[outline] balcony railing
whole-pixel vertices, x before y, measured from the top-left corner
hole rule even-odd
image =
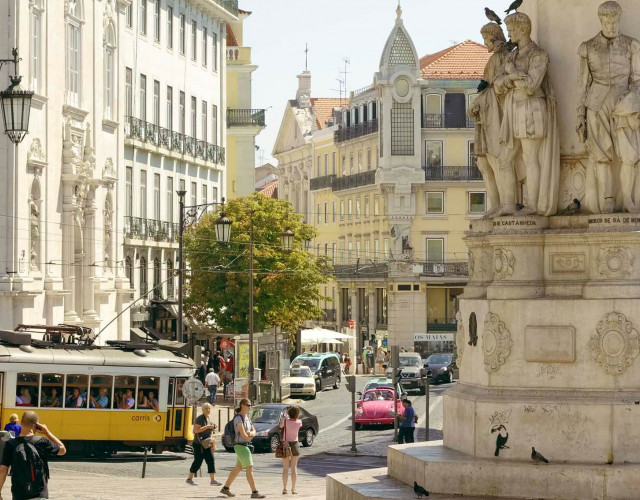
[[[144,143],[150,143],[156,146],[172,151],[220,164],[225,164],[225,149],[222,147],[159,126],[133,117],[127,117],[125,130],[126,138],[140,141]]]
[[[320,177],[310,179],[310,190],[313,191],[323,189],[327,189],[332,187],[332,181],[337,178],[336,175],[328,175]]]
[[[129,216],[125,216],[124,233],[125,238],[145,240],[151,240],[159,242],[168,242],[173,243],[178,241],[179,224],[175,223],[162,221]]]
[[[482,180],[482,176],[480,171],[477,166],[440,166],[436,167],[425,167],[425,179],[428,181],[461,181]]]
[[[338,143],[350,140],[374,133],[378,131],[378,119],[373,119],[371,120],[347,127],[341,127],[336,131],[334,133],[334,142]]]
[[[242,47],[232,46],[227,48],[227,60],[229,65],[245,65],[251,63],[251,47]]]
[[[148,283],[140,283],[140,297],[141,297],[145,298],[142,300],[147,300],[148,298]]]
[[[327,322],[335,322],[336,320],[336,309],[323,309],[323,316],[320,320]]]
[[[213,0],[214,2],[223,8],[227,11],[235,16],[239,15],[238,14],[238,0]]]
[[[423,270],[422,275],[429,277],[447,277],[449,278],[454,277],[467,278],[469,274],[468,263],[467,261],[458,261],[456,262],[427,262],[423,263]]]
[[[333,275],[337,280],[355,277],[379,277],[384,278],[388,276],[388,263],[367,263],[363,260],[356,264],[346,264],[334,265],[333,271]]]
[[[227,127],[246,126],[256,126],[265,127],[265,109],[237,109],[227,108]]]
[[[439,318],[428,318],[427,323],[427,332],[455,332],[457,328],[457,324],[455,319]]]
[[[475,125],[475,120],[462,113],[447,113],[443,114],[422,114],[422,128],[473,128]]]
[[[174,283],[170,282],[168,282],[167,285],[167,299],[169,300],[173,300],[175,297],[175,287]]]
[[[373,170],[350,175],[334,178],[331,182],[332,191],[338,191],[355,188],[375,184],[375,171]]]

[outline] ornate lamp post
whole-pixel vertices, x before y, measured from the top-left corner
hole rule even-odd
[[[14,63],[14,75],[9,77],[11,83],[8,88],[0,93],[0,97],[5,133],[16,146],[21,142],[28,131],[30,115],[31,101],[34,92],[20,89],[20,84],[22,77],[18,75],[18,64],[19,60],[17,47],[12,50],[13,59],[0,59],[0,68],[5,64]]]

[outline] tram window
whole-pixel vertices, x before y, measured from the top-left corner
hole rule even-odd
[[[169,406],[173,405],[174,381],[176,380],[170,377],[168,387],[168,392],[167,403]]]
[[[90,408],[97,409],[109,409],[111,406],[111,400],[113,380],[113,376],[103,375],[92,375],[91,378],[90,400],[89,404]]]
[[[73,375],[67,375],[65,397],[65,408],[87,408],[87,399],[88,375]]]
[[[62,398],[64,382],[64,377],[60,374],[42,374],[42,382],[41,407],[58,408],[62,407]]]
[[[138,382],[138,391],[136,399],[136,405],[137,409],[147,409],[155,411],[159,411],[158,397],[159,381],[159,377],[139,377]]]
[[[114,408],[123,409],[133,409],[135,406],[135,401],[134,396],[136,389],[136,377],[132,376],[117,376],[115,379]]]
[[[182,390],[183,385],[186,380],[185,378],[177,378],[176,381],[176,390],[175,405],[184,405],[185,403],[185,399]]]
[[[40,375],[36,373],[17,373],[16,396],[16,406],[27,407],[33,407],[38,405],[39,397],[39,389]]]

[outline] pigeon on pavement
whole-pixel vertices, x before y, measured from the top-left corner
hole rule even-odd
[[[414,491],[418,498],[422,498],[424,496],[429,496],[429,492],[424,488],[422,486],[418,485],[416,481],[414,481]]]

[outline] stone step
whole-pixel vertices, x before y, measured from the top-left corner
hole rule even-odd
[[[404,500],[418,498],[413,491],[413,487],[403,483],[389,476],[387,468],[378,468],[352,472],[331,474],[327,476],[326,498],[332,500]],[[428,499],[443,500],[461,500],[468,499],[481,500],[487,497],[476,497],[431,493]]]
[[[640,478],[640,464],[611,465],[554,463],[544,464],[528,461],[476,458],[445,447],[441,441],[430,442],[390,446],[387,455],[388,473],[392,478],[408,485],[416,481],[430,491],[441,494],[512,498],[577,499],[626,499],[639,498]]]

